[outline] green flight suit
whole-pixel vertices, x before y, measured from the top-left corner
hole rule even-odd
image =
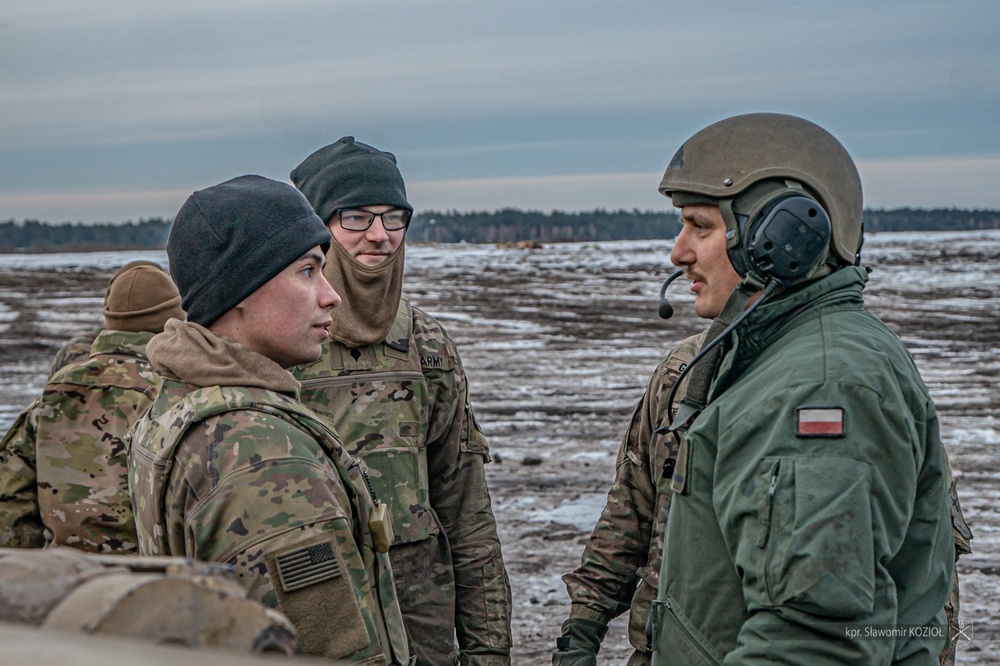
[[[738,328],[725,353],[709,393],[709,404],[690,426],[675,476],[657,599],[653,608],[653,664],[860,663],[935,664],[946,638],[944,606],[950,590],[955,551],[949,514],[947,472],[935,408],[910,356],[895,335],[863,307],[864,270],[850,266],[762,305]]]

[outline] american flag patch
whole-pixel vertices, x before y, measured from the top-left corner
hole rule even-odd
[[[341,572],[332,543],[328,542],[311,546],[280,555],[275,558],[275,562],[283,591],[290,592],[339,576]]]
[[[800,437],[842,437],[844,433],[844,409],[839,407],[827,408],[813,408],[801,407],[796,410],[797,424],[796,434]]]

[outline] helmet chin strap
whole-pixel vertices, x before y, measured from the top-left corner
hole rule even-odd
[[[672,415],[671,424],[668,429],[678,437],[677,430],[685,431],[688,425],[707,405],[709,388],[722,357],[722,343],[728,335],[781,285],[781,281],[774,278],[763,282],[751,272],[732,292],[719,316],[713,320],[701,349],[685,368],[675,382],[668,399],[668,410],[672,410],[673,400],[683,380],[690,374],[686,392],[676,415]],[[749,302],[759,292],[761,297],[747,309]]]

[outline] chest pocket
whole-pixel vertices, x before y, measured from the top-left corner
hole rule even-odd
[[[328,346],[320,365],[309,366],[309,375],[301,379],[301,400],[329,420],[350,454],[360,456],[365,461],[372,486],[379,499],[386,502],[391,514],[396,544],[416,542],[438,534],[438,527],[430,508],[426,451],[429,408],[428,387],[412,344],[408,350],[392,348],[384,344],[352,349],[339,345]]]

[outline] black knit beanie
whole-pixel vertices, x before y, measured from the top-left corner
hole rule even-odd
[[[290,177],[295,186],[305,195],[320,218],[328,222],[336,210],[374,205],[384,205],[413,210],[406,198],[404,182],[396,164],[395,155],[356,141],[352,136],[345,136],[334,143],[320,149],[310,155],[290,173]]]
[[[187,320],[207,327],[312,248],[319,245],[327,253],[332,236],[302,194],[290,185],[255,175],[245,175],[194,193],[186,201],[174,219],[166,246],[170,273],[180,292]]]

